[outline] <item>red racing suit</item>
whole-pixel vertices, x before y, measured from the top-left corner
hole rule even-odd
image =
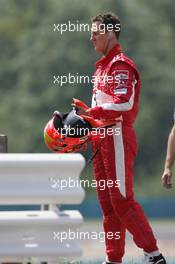
[[[96,71],[94,75],[94,85],[92,103],[92,107],[90,110],[90,115],[98,119],[116,119],[116,125],[114,126],[112,135],[106,134],[104,138],[100,140],[94,137],[93,144],[94,152],[98,147],[101,144],[98,152],[94,159],[94,171],[96,180],[98,184],[97,191],[99,200],[103,213],[103,224],[105,233],[106,253],[108,261],[115,262],[121,262],[124,254],[125,240],[125,230],[127,229],[133,236],[134,241],[138,247],[149,253],[157,250],[156,240],[141,207],[134,198],[133,187],[134,161],[137,151],[137,141],[133,126],[138,110],[138,105],[140,89],[140,80],[139,73],[134,63],[121,52],[121,48],[118,43],[108,54],[100,59],[96,64]],[[106,183],[105,188],[100,188],[100,181],[104,179]],[[121,133],[115,133],[117,127]],[[120,232],[120,239],[118,239],[117,232]]]

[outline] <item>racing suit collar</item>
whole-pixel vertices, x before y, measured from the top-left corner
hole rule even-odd
[[[96,63],[96,68],[99,68],[97,67],[102,66],[106,64],[110,61],[111,61],[112,58],[116,55],[120,53],[121,53],[122,49],[120,44],[119,43],[115,45],[106,55],[99,59]]]

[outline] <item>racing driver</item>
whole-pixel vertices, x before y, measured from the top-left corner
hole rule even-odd
[[[119,185],[111,184],[103,190],[97,187],[98,198],[103,212],[103,224],[105,233],[106,255],[106,261],[102,264],[118,263],[122,263],[125,245],[125,233],[126,229],[132,234],[135,244],[144,251],[144,256],[143,263],[148,264],[166,264],[165,259],[159,251],[155,237],[141,207],[134,198],[133,187],[134,161],[137,151],[137,141],[133,126],[133,124],[137,116],[140,87],[140,76],[137,68],[132,60],[122,53],[122,49],[119,43],[120,26],[120,21],[118,17],[111,13],[102,14],[92,17],[91,40],[96,51],[104,56],[96,62],[96,70],[94,74],[94,84],[92,101],[92,105],[87,114],[97,119],[104,120],[115,120],[114,133],[116,128],[120,129],[120,133],[107,135],[101,140],[96,138],[93,141],[93,146],[94,152],[101,145],[94,159],[94,171],[97,184],[101,179],[112,182],[119,181]],[[120,233],[120,239],[116,239],[116,233]],[[80,109],[81,114],[84,112]]]

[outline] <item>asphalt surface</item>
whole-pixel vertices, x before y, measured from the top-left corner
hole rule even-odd
[[[86,239],[81,239],[81,243],[83,252],[82,260],[91,263],[95,263],[95,260],[104,260],[105,256],[105,247],[102,236],[103,229],[101,221],[87,221],[85,220],[82,226],[79,231],[88,234],[89,232],[89,237],[86,237]],[[175,219],[173,220],[159,220],[161,221],[155,220],[151,221],[151,225],[153,229],[155,235],[158,241],[158,245],[160,250],[167,259],[169,264],[175,264]],[[126,242],[125,255],[123,263],[130,264],[128,263],[136,264],[134,263],[140,264],[143,257],[143,253],[141,249],[137,248],[132,239],[132,237],[128,232],[126,238]]]

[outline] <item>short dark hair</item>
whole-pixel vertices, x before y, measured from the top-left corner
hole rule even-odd
[[[104,24],[106,31],[108,27],[107,25],[111,25],[113,26],[113,30],[111,31],[114,31],[117,39],[119,39],[119,37],[121,29],[121,25],[119,17],[113,13],[109,12],[109,13],[100,14],[96,16],[95,15],[92,19],[92,22],[101,22],[101,24]]]

